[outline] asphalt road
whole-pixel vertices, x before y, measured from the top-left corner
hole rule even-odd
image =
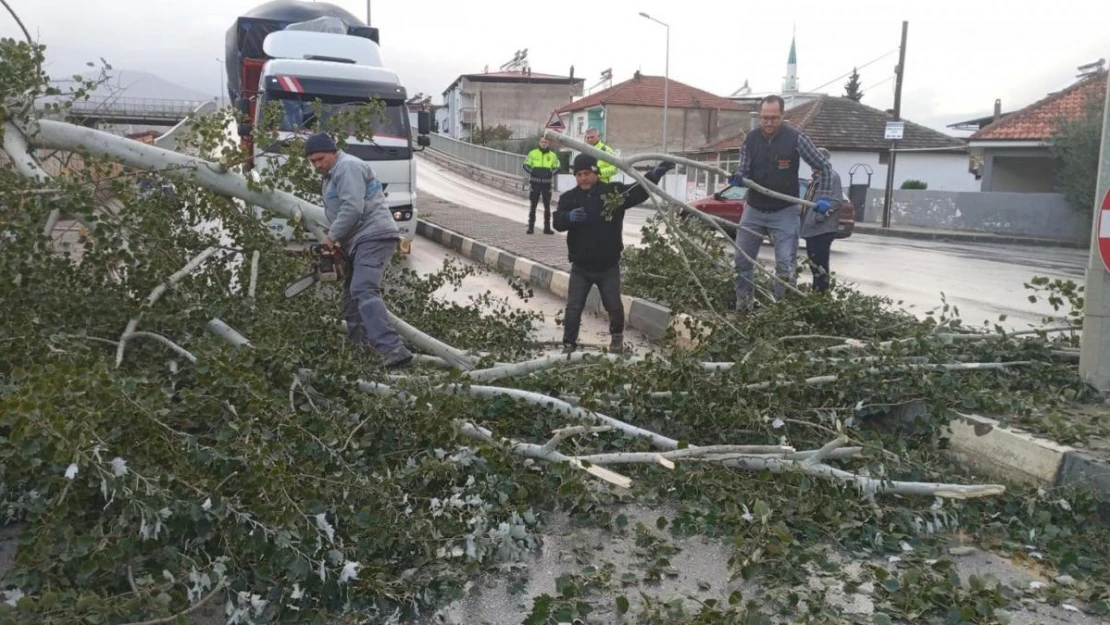
[[[856,285],[862,292],[889,297],[899,306],[919,316],[942,307],[942,296],[958,310],[965,324],[997,323],[1003,314],[1007,317],[1001,324],[1014,330],[1040,325],[1044,316],[1058,316],[1046,302],[1030,303],[1028,297],[1032,292],[1023,286],[1036,276],[1083,281],[1087,257],[1086,250],[975,243],[947,243],[857,234],[838,241],[832,247],[831,267],[837,280]],[[464,206],[510,219],[523,224],[527,222],[527,201],[489,188],[453,173],[422,158],[418,162],[418,189]],[[632,209],[625,220],[625,244],[630,247],[640,244],[640,228],[652,212],[647,209]],[[760,260],[773,266],[773,254],[766,244],[760,252]]]

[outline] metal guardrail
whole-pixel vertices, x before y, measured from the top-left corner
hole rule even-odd
[[[71,113],[75,115],[83,115],[99,117],[129,117],[171,119],[184,119],[205,101],[200,101],[165,99],[98,96],[72,102]]]
[[[515,176],[524,176],[523,165],[526,157],[523,155],[489,148],[453,139],[437,133],[430,134],[432,148],[464,161]]]

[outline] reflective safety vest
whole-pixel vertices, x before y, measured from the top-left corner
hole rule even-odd
[[[530,181],[535,184],[550,184],[555,173],[557,172],[561,165],[558,155],[555,151],[550,149],[545,152],[537,147],[529,152],[523,167],[530,175]]]
[[[608,183],[617,174],[618,170],[616,166],[608,162],[598,159],[599,179],[603,182]],[[609,146],[600,140],[594,147],[600,150],[611,154],[615,154],[614,150]]]

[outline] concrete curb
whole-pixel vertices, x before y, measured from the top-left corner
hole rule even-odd
[[[988,474],[1017,482],[1054,487],[1077,485],[1110,494],[1110,463],[1093,457],[1077,449],[1042,438],[1018,428],[1001,426],[998,421],[977,415],[961,414],[949,424],[951,452],[957,459]]]
[[[474,261],[525,280],[534,287],[548,292],[562,299],[566,300],[569,284],[569,273],[499,249],[425,220],[419,219],[416,231],[418,235],[449,248]],[[692,345],[694,341],[689,327],[695,325],[693,319],[684,314],[672,315],[670,309],[644,299],[622,295],[626,322],[626,326],[640,331],[652,340],[659,340],[665,337],[668,330],[674,329],[676,341],[679,345]],[[603,312],[597,289],[592,289],[585,308],[589,311]]]
[[[1089,242],[1064,239],[1050,239],[981,233],[948,231],[940,232],[905,230],[894,228],[884,228],[874,224],[857,222],[854,227],[854,232],[870,235],[897,238],[924,240],[933,240],[951,242],[964,242],[1006,244],[1045,247],[1053,247],[1079,249],[1085,249],[1089,246]]]

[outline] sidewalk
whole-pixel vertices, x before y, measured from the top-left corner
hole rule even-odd
[[[484,244],[562,271],[570,271],[565,234],[546,235],[542,233],[542,222],[536,229],[536,234],[526,235],[524,224],[488,213],[448,202],[422,191],[419,220],[430,222],[460,235],[471,238]],[[448,244],[453,249],[460,249],[454,244]]]
[[[933,240],[957,243],[980,243],[1085,249],[1089,246],[1089,242],[1064,239],[1055,239],[976,232],[924,228],[892,224],[891,228],[884,228],[875,223],[855,222],[854,233],[899,238],[923,240]]]

